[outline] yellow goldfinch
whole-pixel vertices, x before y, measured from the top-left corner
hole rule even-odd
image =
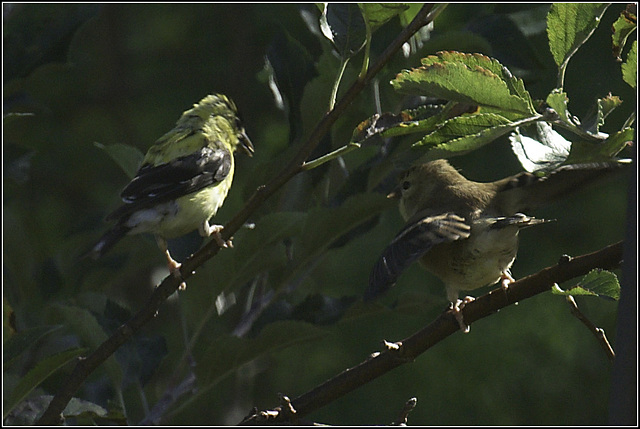
[[[151,233],[155,235],[158,245],[165,253],[170,271],[178,275],[180,264],[171,258],[166,240],[184,235],[195,229],[204,237],[213,235],[219,245],[226,246],[220,235],[221,225],[209,225],[209,220],[223,204],[233,180],[234,168],[234,152],[240,146],[250,157],[254,149],[242,126],[235,104],[223,94],[213,94],[204,98],[191,109],[184,112],[173,129],[158,139],[148,151],[136,175],[120,194],[124,204],[107,216],[106,220],[115,220],[116,224],[102,237],[89,253],[95,259],[101,256],[126,234]]]
[[[542,177],[526,172],[490,183],[481,183],[468,180],[445,160],[438,160],[411,167],[401,176],[398,189],[388,196],[400,198],[400,212],[407,224],[383,252],[373,269],[364,300],[370,300],[381,294],[394,284],[402,271],[418,259],[425,268],[440,278],[445,285],[448,299],[452,302],[462,329],[467,332],[468,328],[463,322],[459,310],[464,303],[474,299],[468,296],[463,302],[458,299],[459,290],[471,290],[502,281],[505,289],[512,280],[509,270],[515,259],[518,247],[518,233],[521,228],[548,222],[527,216],[521,213],[567,193],[626,164],[610,162],[563,166]]]

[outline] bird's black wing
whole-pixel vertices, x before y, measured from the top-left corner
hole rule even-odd
[[[419,217],[414,221],[410,221],[383,252],[381,256],[376,263],[370,275],[369,284],[364,296],[365,301],[373,299],[386,291],[395,283],[401,272],[426,253],[434,246],[441,243],[453,241],[469,237],[471,227],[465,223],[465,219],[453,213],[447,213],[439,215]]]
[[[167,163],[153,166],[148,164],[142,166],[135,177],[122,191],[121,196],[125,204],[117,209],[108,216],[107,220],[117,219],[138,210],[166,202],[197,191],[221,181],[229,174],[231,168],[232,154],[228,150],[221,148],[212,148],[207,146],[189,155],[175,159]]]

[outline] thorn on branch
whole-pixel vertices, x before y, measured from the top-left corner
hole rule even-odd
[[[401,346],[402,348],[402,343],[401,341],[397,342],[389,342],[385,340],[383,340],[385,348],[388,350],[396,350],[394,351],[400,350]]]
[[[386,351],[392,353],[393,358],[405,362],[410,362],[414,360],[412,357],[406,356],[406,351],[403,345],[402,341],[394,342],[389,342],[383,339],[384,348],[385,346]]]
[[[562,265],[567,263],[571,261],[572,259],[572,257],[566,254],[564,254],[559,258],[558,263],[558,265]]]
[[[296,414],[296,410],[293,406],[289,397],[280,393],[277,395],[279,396],[280,404],[280,408],[283,414],[285,414],[286,418],[290,418],[294,416]]]

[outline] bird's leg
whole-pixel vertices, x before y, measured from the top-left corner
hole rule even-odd
[[[206,237],[212,236],[218,245],[218,246],[222,248],[233,247],[232,241],[231,239],[225,242],[222,238],[220,232],[224,227],[221,225],[210,225],[206,219],[199,227],[199,232],[201,236]]]
[[[475,300],[475,298],[471,296],[466,296],[463,300],[458,299],[458,292],[459,291],[447,288],[447,295],[450,302],[450,307],[459,325],[462,332],[467,334],[470,330],[470,326],[465,323],[462,311],[465,305]]]
[[[509,284],[515,282],[515,280],[512,276],[509,269],[507,269],[501,273],[500,282],[501,280],[501,287],[508,299],[508,294]]]
[[[181,264],[172,258],[169,251],[167,241],[162,237],[156,235],[156,241],[159,247],[164,253],[167,260],[168,267],[171,274],[181,280],[183,280],[180,270]],[[179,290],[186,290],[186,282],[182,281],[179,287]]]

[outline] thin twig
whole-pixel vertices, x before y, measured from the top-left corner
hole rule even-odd
[[[392,426],[406,426],[408,419],[408,414],[416,407],[417,403],[417,398],[414,397],[408,400],[405,404],[397,419],[392,423]]]
[[[592,323],[581,311],[578,307],[576,301],[572,295],[567,296],[567,301],[569,304],[571,309],[571,313],[583,323],[596,338],[599,343],[602,347],[610,361],[613,362],[615,357],[615,353],[610,344],[603,329],[599,328]]]

